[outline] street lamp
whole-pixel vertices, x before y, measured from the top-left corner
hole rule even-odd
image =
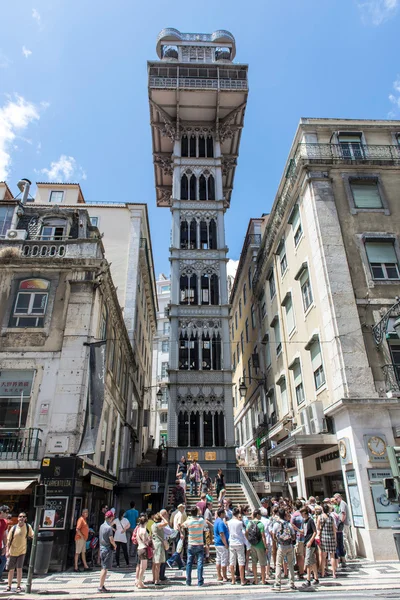
[[[161,386],[159,386],[159,388],[156,394],[157,402],[161,403],[163,396],[163,392]],[[155,387],[157,387],[157,385],[155,385],[153,386],[144,387],[143,390],[145,394]]]
[[[240,380],[239,389],[239,393],[241,398],[245,398],[247,394],[248,389],[245,383],[245,379],[256,382],[259,386],[263,384],[265,389],[267,384],[267,380],[266,376],[259,378],[252,377],[251,379],[247,376],[243,376]]]

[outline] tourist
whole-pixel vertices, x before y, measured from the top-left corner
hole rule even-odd
[[[266,569],[267,559],[266,555],[267,543],[264,530],[264,527],[261,521],[261,514],[260,509],[255,509],[253,512],[252,518],[248,523],[245,534],[247,539],[251,546],[251,553],[253,577],[253,584],[256,585],[258,581],[257,576],[257,564],[260,563],[261,575],[261,580],[263,585],[268,585],[266,578]]]
[[[188,530],[188,545],[187,554],[186,577],[186,585],[191,587],[192,576],[191,572],[193,563],[195,556],[197,559],[197,568],[198,586],[203,586],[204,584],[203,570],[204,552],[204,520],[202,516],[198,515],[198,510],[196,506],[191,509],[191,516],[182,526]]]
[[[148,552],[147,548],[149,547],[150,537],[146,529],[146,522],[147,520],[145,516],[140,516],[138,526],[136,533],[136,538],[138,543],[137,548],[137,552],[138,562],[136,574],[136,587],[139,589],[145,589],[144,575],[147,568]]]
[[[177,508],[177,512],[174,517],[173,526],[174,531],[178,531],[182,534],[183,532],[182,527],[184,523],[187,519],[187,515],[185,511],[185,505],[183,504],[179,504]]]
[[[213,534],[212,536],[213,528],[212,503],[208,501],[206,504],[206,508],[204,514],[205,526],[204,530],[205,534],[205,543],[204,547],[205,555],[205,562],[209,564],[210,558],[210,547],[213,541]]]
[[[153,569],[153,579],[155,585],[161,585],[160,574],[160,565],[165,562],[166,556],[165,557],[164,536],[163,528],[168,527],[168,520],[159,513],[154,515],[154,521],[151,527],[151,534],[153,545],[153,557],[152,561]]]
[[[130,521],[124,517],[124,510],[120,510],[119,517],[113,520],[112,525],[115,531],[114,538],[117,547],[116,552],[116,565],[118,569],[120,566],[120,553],[121,547],[123,552],[127,568],[129,565],[128,549],[127,540],[127,532],[130,528]]]
[[[100,556],[101,562],[100,583],[98,591],[106,594],[108,591],[104,586],[108,570],[112,567],[113,555],[113,550],[116,550],[116,544],[114,540],[114,531],[111,525],[114,518],[114,513],[108,510],[105,514],[105,522],[100,526],[99,536]]]
[[[217,474],[215,478],[215,482],[216,496],[218,501],[221,502],[221,493],[223,489],[225,492],[225,480],[224,475],[222,469],[219,468]]]
[[[89,534],[89,527],[87,521],[89,513],[87,509],[83,509],[81,515],[77,521],[75,537],[75,545],[74,568],[74,572],[79,572],[78,563],[80,554],[84,568],[84,571],[89,571],[91,570],[88,565],[86,559],[86,542],[88,538]]]
[[[311,574],[313,574],[315,585],[319,584],[316,554],[316,544],[315,540],[317,533],[315,522],[311,517],[309,508],[305,506],[299,510],[303,519],[304,543],[305,547],[305,565],[307,577],[304,587],[311,587]]]
[[[2,578],[3,572],[6,565],[6,557],[7,539],[8,525],[7,520],[7,516],[9,512],[9,507],[3,504],[0,508],[0,583],[5,582]]]
[[[136,552],[136,546],[131,542],[132,534],[137,525],[139,514],[138,510],[135,507],[135,502],[131,500],[130,505],[130,509],[125,512],[124,518],[128,519],[130,526],[127,532],[128,536],[129,552],[130,556],[135,556]]]
[[[330,504],[332,509],[331,514],[334,518],[336,529],[336,543],[337,543],[335,556],[342,566],[346,566],[346,560],[345,562],[346,553],[344,545],[344,540],[343,533],[344,525],[341,519],[340,506],[336,498],[331,498]]]
[[[206,507],[207,502],[206,497],[206,493],[202,493],[200,499],[200,500],[196,505],[196,506],[199,510],[202,516],[204,516],[204,514]]]
[[[185,456],[182,456],[177,466],[176,477],[178,478],[180,474],[184,480],[185,479],[186,481],[188,467],[187,462]]]
[[[185,502],[185,492],[180,479],[175,480],[175,486],[172,490],[172,501],[174,505],[174,506],[178,506],[180,504]]]
[[[16,569],[17,579],[17,585],[16,592],[19,593],[23,591],[21,587],[22,573],[27,547],[27,538],[33,538],[33,531],[31,526],[26,522],[27,518],[25,513],[20,513],[18,516],[17,524],[12,526],[7,537],[6,556],[8,560],[8,585],[5,592],[10,592],[11,590],[14,573],[15,568]]]
[[[300,580],[304,579],[304,559],[305,555],[304,540],[304,520],[302,516],[301,511],[303,504],[301,500],[296,500],[295,505],[295,510],[292,512],[290,521],[296,534],[296,543],[295,550],[296,560],[298,568],[298,577]]]
[[[227,570],[229,559],[229,529],[224,521],[225,517],[225,511],[222,507],[217,510],[217,517],[214,523],[214,542],[216,553],[216,560],[217,580],[227,582]]]
[[[189,479],[190,485],[190,492],[191,496],[196,496],[198,492],[198,487],[200,483],[201,478],[203,475],[203,471],[200,465],[198,464],[196,459],[193,459],[192,464],[188,467],[188,471],[187,471]]]
[[[205,470],[201,479],[201,492],[205,494],[206,495],[210,493],[212,486],[212,482],[210,476],[208,475],[208,471]]]
[[[349,508],[347,504],[343,499],[340,493],[336,493],[334,496],[338,506],[338,513],[343,524],[343,540],[346,554],[349,559],[355,559],[357,555],[354,540],[351,529],[351,523],[350,519]],[[346,562],[344,558],[342,558],[341,562],[343,566],[346,566]]]
[[[184,499],[183,501],[185,504],[186,500],[186,493],[187,485],[186,480],[183,476],[182,473],[179,473],[177,479],[179,482],[179,484],[182,488],[184,492]]]
[[[266,516],[263,516],[262,511],[263,509],[265,512],[265,508],[260,509],[261,515],[261,523],[263,524],[266,543],[266,581],[270,578],[271,561],[272,551],[272,539],[271,535],[272,523],[271,519]]]
[[[251,582],[245,579],[246,543],[246,538],[244,534],[243,522],[241,516],[240,509],[236,507],[233,510],[233,514],[232,519],[228,522],[229,536],[229,560],[231,575],[231,582],[233,586],[236,582],[235,577],[235,568],[238,563],[241,584],[242,586],[247,585]]]
[[[331,562],[333,579],[337,577],[336,571],[337,571],[336,549],[337,545],[336,534],[336,527],[334,519],[332,515],[330,506],[325,502],[322,506],[322,514],[318,516],[317,523],[317,537],[320,541],[320,555],[321,559],[320,563],[321,569],[321,577],[325,577],[327,559],[329,554]]]
[[[294,590],[297,589],[294,582],[294,554],[293,545],[297,536],[290,522],[290,516],[286,508],[281,508],[279,511],[279,520],[273,525],[272,534],[276,540],[277,544],[277,553],[275,579],[274,589],[279,590],[281,589],[281,573],[285,559],[287,562],[289,572],[290,588]]]
[[[310,496],[308,500],[307,504],[312,514],[314,514],[317,506],[316,498],[314,496]]]
[[[244,530],[246,530],[248,523],[250,519],[251,513],[249,505],[242,505],[241,508],[242,519]],[[246,549],[245,547],[246,554],[245,572],[251,576],[252,572],[249,568],[250,553],[251,547],[246,538]]]
[[[269,517],[270,513],[269,508],[269,500],[266,498],[262,498],[260,502],[260,509],[261,515],[265,517]]]
[[[232,511],[233,505],[230,499],[225,497],[224,498],[224,504],[223,504],[225,511],[225,517],[228,522],[232,517]]]
[[[106,511],[107,513],[109,509],[107,504],[102,504],[100,508],[100,511],[98,515],[97,524],[97,531],[99,531],[101,526],[105,521],[105,517]],[[100,558],[100,545],[99,543],[97,560],[97,564],[99,567],[101,563]]]

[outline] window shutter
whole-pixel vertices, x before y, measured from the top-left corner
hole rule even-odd
[[[311,356],[312,368],[314,372],[322,365],[322,359],[320,345],[320,344],[318,340],[312,344],[310,351]]]
[[[390,240],[386,242],[366,242],[365,246],[369,262],[372,263],[396,263],[398,262],[396,254],[394,248],[393,241]]]
[[[287,326],[289,334],[293,330],[295,326],[294,315],[293,306],[291,296],[290,296],[287,301],[285,306],[286,312]]]
[[[302,376],[300,364],[301,363],[297,362],[293,370],[294,386],[295,388],[302,383]]]
[[[377,183],[373,182],[369,182],[367,183],[351,183],[351,187],[354,199],[355,204],[357,208],[382,208],[382,202],[380,197]]]
[[[309,281],[309,274],[308,269],[304,269],[299,279],[300,283],[301,288],[308,279]]]

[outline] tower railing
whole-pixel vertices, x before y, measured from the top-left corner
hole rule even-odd
[[[190,78],[185,77],[177,78],[166,77],[150,76],[149,81],[149,88],[172,89],[217,89],[246,91],[248,88],[247,80],[201,78]]]

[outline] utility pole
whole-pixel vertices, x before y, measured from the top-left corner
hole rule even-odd
[[[36,485],[35,492],[34,505],[36,509],[34,525],[33,529],[34,533],[30,557],[29,565],[26,588],[27,593],[31,593],[32,582],[36,555],[38,534],[39,533],[40,519],[42,509],[45,507],[46,499],[46,486],[42,484]]]

